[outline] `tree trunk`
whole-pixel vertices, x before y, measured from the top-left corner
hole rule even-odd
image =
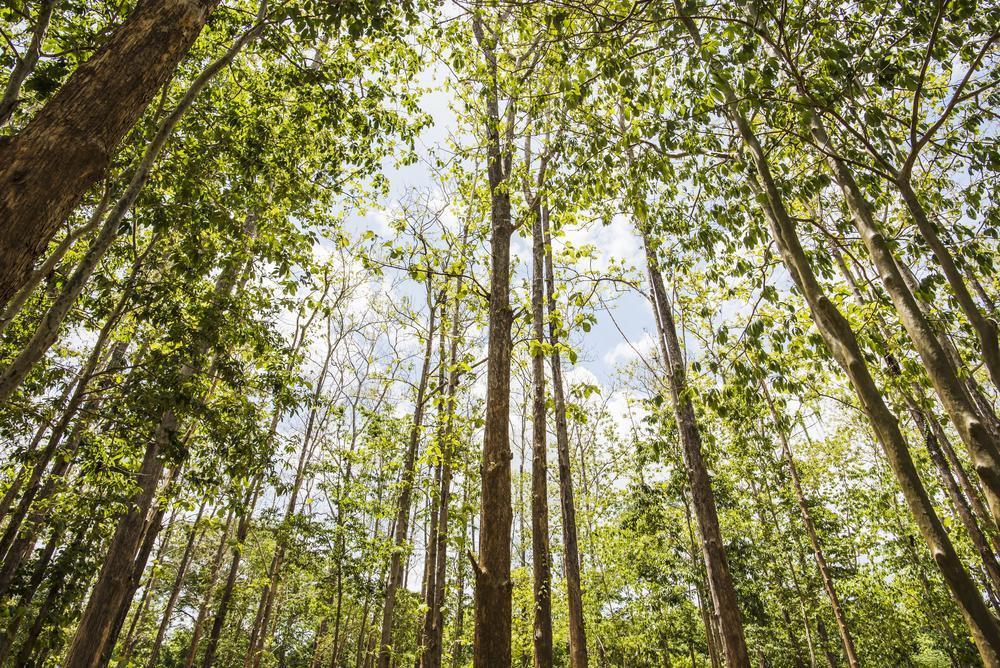
[[[564,549],[564,572],[566,579],[568,605],[570,668],[588,668],[589,663],[582,596],[580,557],[565,398],[559,344],[560,330],[555,315],[557,311],[554,282],[554,264],[552,254],[552,237],[549,227],[549,210],[547,204],[542,206],[542,221],[545,244],[546,285],[549,326],[550,364],[553,388],[553,403],[558,459],[559,483]]]
[[[235,540],[232,547],[232,557],[225,585],[221,594],[217,610],[209,636],[201,666],[205,668],[212,668],[215,664],[215,656],[234,591],[242,555],[243,545],[246,539],[252,521],[254,509],[263,483],[260,475],[248,490],[243,513],[238,524]],[[277,419],[272,423],[276,427]]]
[[[223,56],[211,63],[195,80],[170,114],[161,121],[126,189],[104,222],[99,233],[51,306],[37,327],[30,341],[0,376],[0,405],[5,404],[34,366],[57,339],[59,328],[101,260],[110,248],[121,228],[121,222],[131,208],[150,175],[154,164],[174,129],[200,93],[219,72],[230,64],[243,47],[261,33],[263,23],[258,23],[240,36]],[[0,228],[0,260],[4,252],[4,228]],[[5,268],[0,270],[0,292],[3,286]],[[5,175],[0,167],[0,185]],[[3,149],[0,145],[0,164],[2,164]],[[160,0],[147,0],[146,5],[153,4]],[[0,299],[6,301],[6,297],[0,294]],[[5,203],[0,198],[0,208]]]
[[[983,315],[966,286],[964,279],[950,252],[938,235],[910,181],[909,174],[900,174],[896,182],[905,203],[921,235],[930,248],[935,258],[938,262],[953,293],[961,308],[978,336],[982,350],[983,360],[994,386],[1000,389],[1000,348],[996,323]]]
[[[218,546],[210,563],[209,579],[205,589],[201,594],[201,603],[193,625],[187,651],[185,657],[184,668],[191,668],[194,664],[201,635],[218,578],[219,570],[229,539],[235,512],[230,509]],[[251,484],[253,490],[258,483],[255,479]]]
[[[743,623],[724,548],[710,476],[703,460],[700,430],[686,381],[686,371],[671,309],[663,283],[654,249],[644,228],[643,237],[649,273],[651,277],[659,335],[667,355],[664,365],[681,443],[684,462],[701,540],[710,593],[719,622],[723,648],[728,666],[741,667],[750,665],[743,628]]]
[[[66,235],[46,258],[44,262],[32,271],[26,282],[7,304],[0,318],[0,336],[5,332],[21,310],[37,286],[56,269],[59,263],[72,246],[82,237],[97,228],[103,218],[110,200],[111,190],[110,186],[106,186],[101,200],[96,204],[92,213],[86,224],[80,226]]]
[[[824,589],[830,602],[848,663],[851,668],[858,668],[859,664],[853,638],[844,612],[819,539],[799,477],[798,472],[787,436],[785,422],[778,413],[765,380],[761,380],[761,389],[771,415],[788,468],[795,497],[812,550]]]
[[[88,189],[102,177],[124,135],[133,127],[158,90],[165,84],[198,35],[219,0],[144,0],[91,58],[78,67],[62,87],[18,134],[0,143],[0,255],[0,304],[5,304],[26,281],[37,258],[45,250],[55,232]]]
[[[811,113],[810,126],[813,139],[827,157],[827,162],[835,181],[842,191],[856,228],[882,280],[882,284],[894,305],[900,321],[910,338],[945,410],[968,449],[976,470],[983,483],[989,505],[995,522],[1000,521],[1000,451],[995,436],[982,419],[950,359],[940,344],[937,335],[905,281],[890,247],[874,219],[871,205],[864,196],[848,166],[836,156],[825,128],[818,115]],[[996,347],[996,333],[993,329],[993,346]]]
[[[393,537],[393,550],[391,554],[378,651],[378,668],[390,668],[393,653],[392,640],[393,618],[396,593],[403,583],[403,554],[408,536],[417,454],[424,413],[424,409],[434,341],[436,307],[434,303],[432,288],[428,281],[427,290],[428,324],[424,351],[414,404],[413,420],[409,432],[408,443],[403,465]]]
[[[725,97],[726,111],[749,153],[759,181],[756,185],[765,204],[763,210],[785,266],[808,305],[814,322],[833,356],[847,374],[878,439],[883,448],[913,516],[960,609],[985,663],[991,666],[1000,666],[1000,629],[958,556],[922,484],[895,416],[888,408],[872,377],[850,324],[825,294],[810,266],[793,221],[787,211],[771,172],[767,157],[747,119],[740,110],[739,101],[729,82],[713,62],[708,62],[713,80]],[[694,22],[684,11],[679,2],[675,0],[675,7],[696,45],[700,47],[700,36]]]
[[[460,337],[461,296],[463,280],[460,275],[456,281],[453,313],[449,331],[450,342],[446,359],[444,347],[444,325],[442,321],[441,358],[442,369],[447,358],[448,377],[441,403],[443,415],[440,436],[440,446],[443,460],[439,496],[439,514],[436,534],[431,537],[435,540],[434,589],[431,605],[426,622],[426,646],[421,661],[422,668],[441,668],[443,649],[444,617],[444,602],[446,591],[448,538],[450,515],[450,499],[454,460],[457,455],[454,435],[455,401],[460,375],[457,362]],[[467,236],[467,227],[462,235],[463,249]]]
[[[531,307],[532,315],[532,341],[535,345],[531,353],[532,385],[532,475],[531,479],[532,555],[534,609],[533,646],[535,668],[551,668],[553,647],[551,609],[551,561],[549,539],[546,434],[545,354],[544,311],[544,238],[542,228],[542,206],[538,202],[531,213],[533,246],[532,253]]]
[[[38,15],[32,30],[32,38],[26,51],[21,57],[15,57],[16,63],[11,73],[3,95],[0,99],[0,129],[8,122],[20,101],[19,97],[22,85],[27,78],[34,70],[41,54],[42,46],[52,15],[56,0],[42,0]]]
[[[479,555],[472,560],[475,573],[475,622],[474,665],[478,668],[511,668],[512,581],[510,575],[512,514],[511,501],[511,451],[509,437],[510,389],[513,312],[510,305],[510,250],[513,227],[509,184],[511,155],[501,147],[496,55],[485,36],[480,15],[473,13],[473,30],[491,73],[491,82],[486,88],[486,127],[488,162],[487,166],[491,206],[490,271],[490,290],[488,322],[486,408],[484,426],[480,503],[481,509]]]
[[[185,548],[180,561],[177,566],[175,578],[158,627],[146,664],[147,668],[154,668],[157,664],[160,649],[170,623],[174,607],[181,592],[193,552],[203,533],[200,523],[207,501],[203,501],[191,526]]]

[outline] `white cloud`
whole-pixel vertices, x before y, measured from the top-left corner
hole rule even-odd
[[[608,366],[613,367],[630,362],[639,358],[648,356],[654,348],[654,339],[648,331],[643,333],[642,337],[636,341],[630,341],[626,340],[618,343],[604,354],[603,360]]]

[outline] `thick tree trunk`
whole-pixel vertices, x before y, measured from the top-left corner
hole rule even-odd
[[[0,144],[0,304],[5,304],[26,281],[38,256],[44,252],[56,230],[90,187],[102,177],[124,135],[133,127],[158,90],[166,83],[199,34],[218,0],[144,0],[89,60],[77,68],[64,85],[18,134]]]
[[[785,208],[780,192],[773,178],[767,156],[739,105],[739,99],[724,75],[713,62],[708,62],[714,83],[724,95],[726,113],[736,127],[756,171],[756,185],[764,202],[763,211],[785,266],[809,306],[812,318],[832,355],[848,376],[879,442],[883,448],[916,523],[962,613],[984,662],[990,666],[1000,666],[1000,628],[981,597],[978,589],[959,558],[929,498],[910,455],[896,417],[888,408],[872,377],[850,324],[825,294],[812,270],[793,221]],[[700,46],[700,37],[696,24],[685,12],[678,0],[674,4],[695,44]]]
[[[52,274],[65,255],[80,238],[97,228],[104,216],[110,202],[111,188],[107,186],[100,201],[96,204],[92,213],[87,222],[68,233],[45,259],[43,263],[34,269],[21,289],[13,296],[0,316],[0,336],[4,333],[19,313],[37,286],[45,279]]]
[[[771,415],[788,468],[794,493],[824,589],[830,602],[847,661],[851,668],[858,668],[859,664],[853,638],[822,548],[801,483],[786,431],[785,422],[778,413],[766,382],[761,380],[761,389]]]
[[[900,321],[912,341],[942,405],[968,449],[976,470],[983,483],[994,521],[1000,520],[1000,451],[995,436],[982,419],[955,367],[942,347],[935,332],[906,283],[891,249],[874,218],[871,205],[864,196],[848,166],[837,157],[821,119],[812,113],[810,124],[813,139],[827,157],[827,162],[835,181],[842,191],[856,228],[882,280],[882,284],[894,305]],[[996,334],[994,328],[992,342],[996,347]]]
[[[564,560],[564,572],[566,579],[568,610],[570,664],[572,668],[588,668],[589,663],[582,596],[581,569],[566,408],[559,341],[560,331],[555,315],[557,311],[554,282],[554,264],[552,254],[552,236],[549,227],[549,211],[547,204],[542,206],[542,221],[545,244],[546,293],[549,322],[550,365],[553,388],[552,392],[558,460],[560,503],[562,519]]]
[[[79,297],[92,274],[117,237],[123,220],[148,180],[155,162],[176,126],[200,93],[217,74],[230,64],[239,52],[261,32],[263,24],[257,23],[237,39],[226,53],[203,70],[188,89],[172,112],[161,121],[126,189],[104,222],[99,233],[51,306],[37,327],[31,339],[0,376],[0,406],[6,402],[36,364],[56,340],[63,321]],[[0,259],[3,259],[3,228],[0,228]],[[4,269],[0,269],[0,290],[3,289]],[[0,145],[0,165],[4,148]],[[4,173],[0,170],[0,185]],[[157,0],[148,0],[147,4],[151,4]]]
[[[978,336],[982,350],[983,360],[994,386],[1000,389],[1000,344],[998,340],[997,324],[982,313],[969,291],[964,279],[949,250],[942,241],[912,186],[908,174],[901,174],[897,180],[897,185],[905,203],[921,235],[930,248],[942,270],[956,300]],[[991,510],[997,511],[991,501]]]
[[[486,407],[484,426],[480,505],[481,509],[479,555],[472,559],[475,573],[475,622],[474,665],[478,668],[511,668],[512,584],[510,575],[512,515],[511,500],[511,452],[509,434],[510,388],[513,314],[510,304],[510,249],[513,230],[510,193],[511,154],[501,146],[496,53],[484,33],[480,17],[474,13],[473,30],[491,73],[491,82],[485,92],[487,110],[486,127],[488,162],[487,167],[491,202],[490,275],[490,292],[488,318]]]
[[[428,324],[424,351],[414,404],[414,410],[402,472],[393,537],[393,550],[390,560],[383,611],[378,654],[378,668],[390,668],[393,653],[392,635],[396,593],[403,584],[403,554],[408,536],[417,455],[423,420],[436,323],[436,307],[431,286],[427,285]]]
[[[550,553],[548,512],[546,420],[544,304],[544,237],[542,227],[542,208],[539,202],[531,213],[533,246],[532,253],[531,307],[532,317],[532,340],[535,346],[531,353],[532,385],[532,466],[531,487],[533,596],[534,600],[533,649],[535,668],[551,668],[553,646],[551,609],[551,557]]]

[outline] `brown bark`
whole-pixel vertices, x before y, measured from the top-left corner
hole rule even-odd
[[[200,593],[201,603],[192,628],[184,663],[185,668],[191,668],[194,664],[197,653],[198,646],[218,579],[220,565],[224,556],[225,549],[228,544],[233,521],[236,515],[232,508],[229,513],[217,547],[209,567],[209,578],[204,590]],[[256,489],[256,480],[251,483],[252,489]]]
[[[724,548],[710,476],[703,459],[700,429],[687,386],[685,365],[670,306],[660,273],[658,261],[647,233],[643,230],[643,237],[649,273],[651,277],[658,330],[668,358],[664,362],[667,384],[672,400],[674,415],[680,436],[683,457],[701,541],[710,593],[719,622],[722,645],[728,666],[749,666],[750,660],[746,645],[742,619]]]
[[[146,662],[147,668],[154,668],[157,664],[159,653],[169,625],[175,605],[181,592],[193,552],[204,531],[200,524],[207,502],[203,501],[190,528],[184,550],[177,566],[173,584],[162,614],[160,623]]]
[[[422,363],[414,403],[414,409],[403,466],[393,537],[393,550],[390,561],[378,651],[378,668],[389,668],[392,660],[392,634],[396,592],[403,584],[403,555],[409,532],[409,524],[418,447],[423,420],[436,323],[436,307],[431,286],[428,280],[427,291],[428,323]]]
[[[232,546],[232,557],[227,577],[218,605],[201,664],[203,668],[212,668],[215,664],[215,656],[234,591],[239,571],[243,548],[252,521],[254,509],[259,495],[263,479],[259,476],[247,491],[247,496],[237,528],[235,539]],[[277,416],[272,424],[276,428]],[[193,649],[188,654],[193,657]]]
[[[548,512],[545,373],[544,290],[544,237],[542,227],[542,206],[537,201],[531,214],[533,239],[531,295],[532,329],[534,348],[531,353],[532,385],[532,474],[531,478],[532,556],[534,611],[533,640],[534,664],[536,668],[551,668],[553,645],[551,611],[551,557],[550,553]]]
[[[105,220],[98,234],[59,294],[40,321],[31,339],[0,376],[0,405],[6,402],[32,369],[57,339],[61,324],[81,294],[88,280],[117,237],[123,220],[149,178],[154,164],[175,128],[201,92],[215,76],[231,63],[238,53],[261,32],[263,24],[259,22],[234,41],[226,53],[203,70],[187,90],[171,113],[161,121],[126,189]],[[0,260],[3,256],[3,231],[0,227]],[[3,287],[3,270],[0,270],[0,291]],[[0,164],[4,147],[0,146]],[[0,185],[4,175],[0,170]]]
[[[896,417],[888,408],[872,377],[850,324],[825,294],[814,274],[799,239],[795,224],[786,210],[781,194],[773,178],[767,156],[740,107],[739,99],[717,65],[709,61],[714,83],[725,96],[725,111],[736,127],[743,144],[749,153],[756,172],[755,184],[764,202],[763,211],[785,266],[808,305],[814,322],[834,358],[847,374],[890,464],[916,523],[966,621],[980,654],[987,665],[1000,667],[1000,629],[981,597],[978,589],[959,558],[928,496],[910,455]],[[696,25],[676,0],[675,6],[695,44],[700,46],[700,36]]]
[[[512,582],[510,576],[512,515],[511,500],[511,451],[509,439],[510,386],[513,313],[510,304],[510,249],[513,227],[509,187],[511,163],[510,150],[501,148],[498,71],[496,56],[484,34],[481,18],[476,12],[473,18],[473,29],[489,69],[491,80],[485,91],[487,110],[486,127],[488,162],[487,168],[491,203],[490,274],[490,291],[488,321],[486,409],[485,413],[481,478],[481,506],[479,556],[472,560],[475,573],[475,622],[474,665],[478,668],[511,668],[511,648]]]
[[[105,187],[104,194],[96,205],[90,217],[86,223],[67,233],[42,263],[32,271],[26,282],[7,304],[0,318],[0,336],[4,333],[19,313],[37,286],[54,272],[56,268],[70,248],[82,237],[97,228],[104,216],[110,202],[111,188]]]
[[[43,253],[57,229],[87,190],[102,177],[124,135],[133,127],[158,90],[165,84],[198,35],[219,0],[144,0],[91,58],[78,67],[62,87],[18,134],[0,143],[0,255],[0,304],[4,304],[25,283],[38,256]]]
[[[824,589],[830,602],[847,661],[851,668],[858,668],[859,663],[852,635],[822,548],[801,483],[786,431],[785,423],[777,411],[766,383],[762,379],[761,389],[771,415],[788,468],[794,493]]]
[[[542,208],[542,224],[545,243],[546,291],[549,324],[550,364],[553,388],[553,405],[558,461],[560,500],[564,549],[564,571],[567,589],[570,663],[571,668],[588,668],[589,662],[582,595],[580,555],[565,399],[559,343],[560,329],[555,317],[557,310],[554,282],[554,264],[552,254],[552,236],[549,227],[549,210],[546,203]]]

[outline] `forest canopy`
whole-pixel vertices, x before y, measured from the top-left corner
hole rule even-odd
[[[995,0],[445,0],[5,0],[0,8],[0,666],[455,668],[1000,666],[1000,200],[1000,4]]]

